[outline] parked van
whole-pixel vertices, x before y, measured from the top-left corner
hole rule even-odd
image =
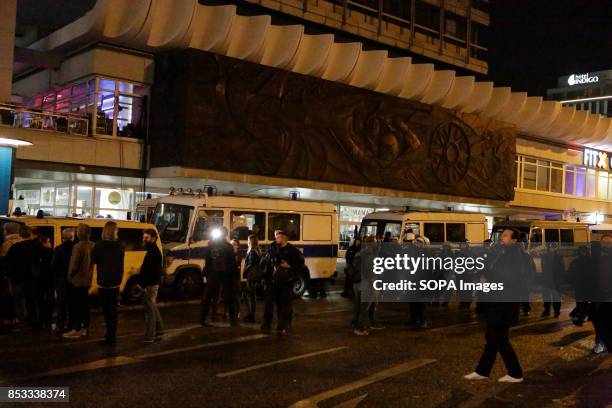
[[[157,204],[160,198],[151,198],[147,199],[138,202],[136,207],[134,220],[141,222],[150,222],[151,220]]]
[[[118,226],[118,236],[125,249],[123,278],[120,289],[123,301],[127,303],[138,300],[141,294],[141,289],[137,279],[146,251],[143,242],[143,231],[150,228],[155,229],[155,225],[131,221],[113,220]],[[91,226],[91,240],[96,243],[101,237],[103,228],[106,222],[112,220],[106,219],[80,218],[46,217],[40,218],[28,216],[20,217],[0,217],[0,226],[2,232],[6,223],[12,222],[29,226],[37,229],[39,233],[50,237],[53,248],[61,243],[62,231],[69,228],[76,230],[79,224],[83,223]],[[98,289],[96,283],[96,271],[94,267],[94,275],[90,294],[96,295]],[[162,249],[159,239],[158,246]]]
[[[366,236],[377,236],[387,240],[402,242],[406,234],[411,232],[428,238],[432,244],[438,244],[446,242],[457,243],[467,241],[477,244],[483,243],[488,237],[487,221],[485,215],[456,212],[412,212],[390,211],[381,211],[368,214],[362,221],[359,235],[362,239]]]
[[[304,254],[307,270],[296,279],[294,293],[299,296],[304,293],[311,279],[329,279],[335,274],[338,251],[338,219],[335,205],[326,203],[240,196],[209,196],[205,194],[176,194],[159,198],[152,221],[158,228],[165,252],[165,271],[164,284],[173,286],[178,296],[182,298],[194,296],[202,290],[203,281],[201,276],[209,240],[221,226],[225,226],[230,233],[230,238],[240,240],[241,250],[246,251],[247,238],[251,234],[256,234],[263,251],[274,239],[274,231],[280,229],[286,230],[290,242],[301,250]]]

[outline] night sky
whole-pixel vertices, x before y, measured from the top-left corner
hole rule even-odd
[[[491,0],[491,28],[489,42],[490,51],[489,55],[490,77],[497,86],[510,86],[516,91],[527,91],[531,95],[545,95],[545,90],[556,86],[557,77],[567,74],[587,72],[612,68],[612,0]]]
[[[490,0],[491,25],[488,39],[490,76],[497,86],[510,86],[517,91],[526,91],[533,95],[545,95],[545,89],[556,86],[556,78],[563,75],[612,68],[612,0]],[[18,0],[18,31],[24,31],[27,26],[38,26],[41,34],[45,34],[83,14],[95,4],[95,0]]]

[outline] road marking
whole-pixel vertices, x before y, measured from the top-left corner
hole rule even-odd
[[[342,394],[352,391],[389,378],[403,374],[410,371],[436,362],[438,360],[432,359],[419,359],[401,364],[379,372],[351,383],[321,393],[295,403],[290,406],[290,408],[313,408],[318,406],[318,403]]]
[[[124,356],[115,357],[104,359],[58,369],[52,370],[40,375],[41,376],[51,376],[69,374],[85,371],[97,370],[97,369],[113,367],[131,364],[142,362],[138,359]]]
[[[224,372],[216,374],[216,377],[223,378],[244,373],[262,368],[268,367],[280,364],[291,362],[316,356],[335,352],[341,350],[346,349],[346,346],[342,346],[318,351],[300,355],[282,359],[259,364],[227,372]]]
[[[256,334],[254,335],[244,336],[227,340],[220,341],[192,346],[185,347],[157,352],[138,354],[133,357],[140,359],[144,359],[163,356],[191,351],[196,350],[204,349],[226,345],[233,344],[242,343],[250,341],[264,338],[269,337],[269,335],[263,334]]]

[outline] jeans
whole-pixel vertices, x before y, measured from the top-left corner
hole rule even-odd
[[[544,309],[545,313],[550,313],[551,303],[555,314],[559,314],[561,306],[561,296],[558,290],[553,288],[543,287],[542,289],[542,293],[544,304]]]
[[[88,328],[90,317],[88,293],[89,289],[88,287],[70,287],[70,293],[69,297],[70,301],[69,314],[69,321],[68,328],[71,330],[79,330]]]
[[[201,322],[203,323],[207,322],[211,302],[216,302],[215,300],[218,296],[220,290],[222,287],[222,294],[225,306],[228,310],[230,317],[232,323],[236,321],[238,313],[236,308],[235,295],[236,290],[234,282],[226,282],[222,283],[215,280],[209,280],[207,283],[203,294],[201,306]]]
[[[156,301],[159,285],[155,285],[151,286],[143,287],[142,300],[144,308],[145,332],[144,338],[148,339],[153,339],[155,335],[164,332],[162,319],[156,304]]]
[[[25,286],[23,282],[11,281],[11,292],[14,304],[16,318],[23,324],[26,320],[26,309]]]
[[[255,317],[256,309],[256,290],[257,284],[255,281],[249,280],[246,285],[245,294],[245,298],[247,306],[247,317]]]
[[[373,317],[374,306],[372,302],[362,300],[362,295],[361,284],[354,284],[354,310],[353,325],[354,329],[359,330],[368,330],[371,324],[371,316]]]
[[[479,363],[475,371],[482,376],[489,376],[496,358],[497,352],[501,355],[510,376],[516,378],[523,378],[523,373],[518,358],[509,340],[509,324],[499,322],[495,324],[487,323],[485,335],[486,343]]]
[[[118,319],[117,314],[117,308],[118,288],[99,288],[99,294],[102,305],[106,329],[105,340],[111,342],[115,340],[116,336]]]

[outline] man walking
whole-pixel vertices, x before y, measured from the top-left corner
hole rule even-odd
[[[143,233],[143,241],[146,247],[146,253],[140,271],[140,282],[143,289],[142,296],[142,301],[144,308],[145,331],[143,343],[150,343],[154,342],[156,337],[160,337],[163,333],[163,323],[158,309],[156,305],[156,300],[162,275],[162,254],[157,244],[158,236],[157,232],[153,229],[145,229]]]

